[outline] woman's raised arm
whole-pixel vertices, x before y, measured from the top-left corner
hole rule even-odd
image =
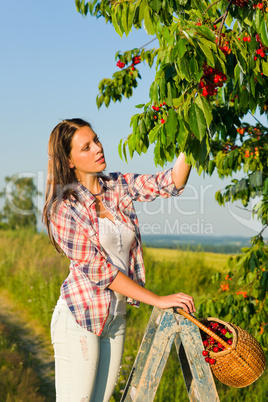
[[[182,152],[177,159],[174,165],[172,172],[172,178],[177,189],[185,187],[186,184],[191,170],[191,166],[185,163],[185,156]]]

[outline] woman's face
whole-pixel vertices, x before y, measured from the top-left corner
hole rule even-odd
[[[102,171],[106,168],[106,164],[102,146],[96,134],[93,130],[86,126],[77,130],[72,138],[70,158],[70,167],[75,169],[76,175],[79,181],[84,182],[86,177],[88,173],[97,173]]]

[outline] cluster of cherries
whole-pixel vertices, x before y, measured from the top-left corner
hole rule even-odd
[[[207,98],[208,96],[212,96],[217,94],[217,87],[222,87],[227,78],[225,74],[219,71],[215,68],[213,68],[209,66],[205,63],[203,67],[203,75],[199,83],[199,86],[202,90],[202,95]]]
[[[268,47],[265,47],[262,43],[258,34],[255,35],[256,40],[259,44],[259,48],[256,50],[256,54],[263,58],[264,57],[266,56],[267,48]],[[257,60],[257,56],[254,56],[254,60],[256,61]]]
[[[215,340],[214,338],[207,334],[202,331],[201,330],[202,341],[203,339],[203,344],[205,349],[203,350],[202,354],[205,358],[205,361],[210,364],[213,365],[216,363],[216,359],[209,356],[209,353],[212,352],[217,353],[222,351],[225,349],[223,345]],[[221,337],[221,339],[228,343],[230,345],[232,345],[233,341],[232,336],[233,338],[232,332],[222,324],[215,322],[210,322],[208,328],[217,335]]]
[[[254,155],[255,160],[259,155],[259,149],[260,148],[256,147],[254,148],[254,152],[249,150],[245,150],[245,158],[249,158],[249,157]]]
[[[141,56],[135,56],[134,58],[133,56],[131,67],[132,70],[135,70],[135,65],[140,63],[141,61]],[[125,63],[120,60],[116,63],[117,67],[121,68],[121,69],[125,67]]]
[[[247,4],[247,0],[235,0],[234,2],[236,6],[241,7],[239,8],[244,8]]]
[[[253,5],[253,9],[259,8],[257,9],[263,10],[265,6],[264,3],[260,2],[258,3]],[[267,8],[267,6],[265,10],[267,12],[268,11]]]
[[[125,67],[125,63],[120,60],[119,60],[116,65],[120,68],[121,68],[121,69]]]
[[[162,104],[161,102],[159,106],[155,105],[152,106],[152,110],[156,112],[159,112],[162,107],[166,106],[166,102],[164,101]],[[165,123],[165,119],[162,118],[160,121],[162,125],[163,124]],[[156,115],[154,115],[154,118],[155,120],[159,117]]]
[[[263,134],[259,128],[255,127],[247,126],[249,127],[238,127],[237,130],[238,134],[243,135],[246,133],[247,133],[252,136],[257,138],[258,141]]]
[[[234,0],[235,5],[241,8],[243,8],[248,5],[248,0]],[[259,2],[255,4],[253,4],[253,9],[259,8],[260,10],[264,9],[265,5],[263,4],[265,3]]]
[[[220,50],[226,55],[231,53],[231,48],[229,46],[229,41],[225,39],[225,33],[221,33],[221,37],[220,41],[221,46],[219,46]],[[218,39],[216,39],[216,44],[218,41]]]

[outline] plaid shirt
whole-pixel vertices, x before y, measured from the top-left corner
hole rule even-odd
[[[109,262],[105,251],[99,241],[98,221],[95,203],[95,197],[81,183],[77,182],[72,185],[79,198],[79,202],[72,196],[59,202],[58,206],[50,216],[51,229],[55,240],[66,255],[70,261],[70,273],[61,286],[61,295],[66,301],[78,324],[97,335],[100,335],[108,316],[112,292],[108,287],[117,275],[119,269]],[[144,287],[145,282],[145,273],[142,252],[141,238],[139,229],[137,216],[132,201],[151,201],[160,196],[164,198],[181,195],[182,189],[177,189],[172,180],[172,168],[163,172],[152,175],[124,174],[119,172],[111,173],[107,176],[100,176],[99,181],[104,193],[102,198],[105,208],[114,216],[125,223],[135,234],[135,239],[131,247],[129,257],[129,278]],[[128,303],[138,306],[139,302],[129,299]]]

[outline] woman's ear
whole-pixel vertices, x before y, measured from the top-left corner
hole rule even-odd
[[[74,168],[74,165],[72,161],[71,160],[70,158],[69,160],[69,166],[70,168]]]

